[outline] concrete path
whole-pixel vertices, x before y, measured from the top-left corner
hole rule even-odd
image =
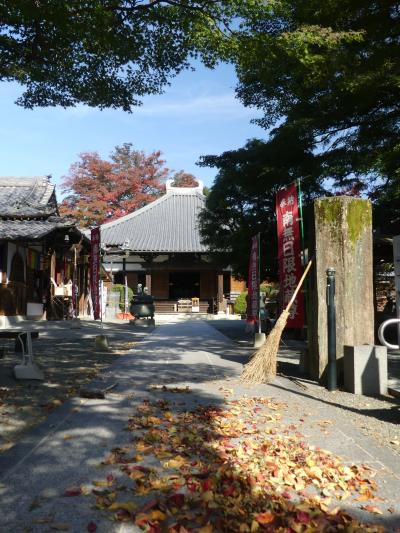
[[[400,466],[396,455],[375,445],[368,437],[361,435],[352,427],[344,427],[339,411],[330,405],[310,397],[289,380],[278,378],[273,384],[245,387],[238,382],[243,354],[240,348],[204,321],[188,321],[163,325],[142,341],[138,348],[116,362],[93,386],[104,388],[117,384],[104,400],[85,400],[74,397],[51,415],[47,421],[7,453],[0,456],[0,533],[48,532],[64,530],[73,533],[85,532],[89,522],[97,523],[97,533],[128,532],[141,531],[135,527],[112,522],[98,510],[91,508],[89,500],[84,496],[69,498],[64,496],[65,489],[72,486],[81,486],[101,477],[98,466],[111,449],[129,441],[129,434],[123,430],[134,406],[145,398],[154,396],[151,385],[189,385],[193,393],[179,396],[188,409],[199,403],[223,403],[224,399],[220,391],[221,385],[234,389],[235,396],[271,396],[288,404],[287,423],[297,423],[303,418],[302,432],[310,443],[340,454],[346,461],[367,463],[376,470],[384,514],[380,520],[391,530],[400,525]],[[332,420],[328,427],[320,422]],[[363,511],[358,509],[357,513],[363,518]]]

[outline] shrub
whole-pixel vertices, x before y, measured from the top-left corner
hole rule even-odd
[[[276,286],[269,284],[265,283],[260,285],[260,292],[265,294],[265,298],[272,299],[276,298],[279,292],[279,288]]]
[[[240,293],[238,297],[236,299],[234,305],[234,310],[236,314],[238,314],[242,315],[246,313],[247,305],[246,296],[247,298],[247,291],[243,291],[245,292]]]
[[[119,304],[121,311],[124,311],[125,307],[125,285],[121,284],[114,284],[112,288],[112,292],[119,292],[120,295],[119,300]],[[131,299],[133,298],[133,291],[129,286],[128,289],[128,307],[129,307]]]

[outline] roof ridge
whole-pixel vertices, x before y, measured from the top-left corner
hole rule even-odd
[[[49,181],[48,176],[42,175],[40,176],[0,176],[0,186],[5,187],[25,187],[30,186],[37,182],[37,180],[41,180],[44,187]]]
[[[155,200],[154,200],[142,207],[134,211],[116,219],[112,221],[101,224],[100,227],[107,229],[114,226],[131,219],[140,214],[148,210],[156,205],[158,205],[170,195],[164,194]]]
[[[165,195],[144,207],[130,214],[109,223],[102,225],[102,241],[104,245],[120,247],[137,251],[159,252],[163,251],[188,252],[204,252],[208,249],[200,241],[198,215],[205,203],[205,196],[196,191],[189,195],[173,194]]]
[[[155,200],[131,213],[129,213],[112,221],[104,223],[99,226],[102,228],[107,229],[114,226],[124,222],[147,211],[152,208],[167,200],[173,196],[196,196],[201,199],[205,199],[205,196],[201,192],[197,190],[193,190],[190,194],[188,193],[171,192],[163,194],[163,195]]]

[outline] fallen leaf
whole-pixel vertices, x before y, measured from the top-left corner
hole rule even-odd
[[[68,524],[64,523],[54,523],[50,525],[50,529],[56,530],[59,531],[67,531],[71,528],[70,527]]]
[[[64,496],[71,497],[73,497],[81,495],[81,487],[75,486],[65,489]]]
[[[134,502],[114,502],[107,508],[112,511],[115,510],[124,510],[128,512],[133,515],[135,512],[137,508],[137,504]]]
[[[199,529],[197,533],[213,533],[214,529],[212,525],[211,524],[207,524],[207,525]]]
[[[361,508],[371,513],[378,514],[382,515],[383,513],[378,507],[371,505],[366,505]]]
[[[306,512],[302,511],[298,511],[296,515],[296,518],[299,523],[305,524],[309,524],[311,520],[310,515]]]
[[[259,515],[255,516],[255,520],[260,524],[265,525],[265,524],[269,524],[274,521],[275,517],[275,515],[269,511],[258,514]]]

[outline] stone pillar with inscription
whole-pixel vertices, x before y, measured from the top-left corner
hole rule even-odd
[[[372,250],[372,210],[370,201],[346,196],[316,199],[314,205],[315,262],[309,284],[310,290],[308,320],[309,344],[309,356],[306,363],[307,370],[313,379],[325,382],[328,358],[327,351],[327,314],[326,291],[326,271],[329,266],[336,270],[336,342],[339,378],[342,378],[344,345],[353,346],[367,344],[374,345],[373,271]]]

